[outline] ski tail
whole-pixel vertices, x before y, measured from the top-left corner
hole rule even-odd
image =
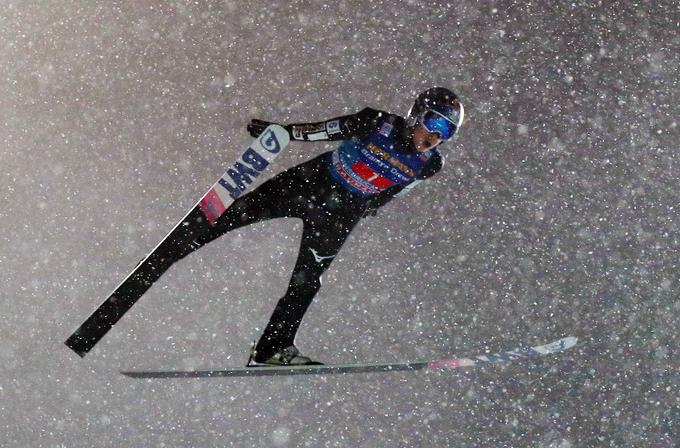
[[[64,343],[80,356],[84,357],[96,344],[120,319],[170,266],[193,250],[190,245],[194,236],[199,233],[203,221],[197,204],[189,212],[157,246],[152,250],[118,286],[109,296],[83,323]]]
[[[108,297],[64,343],[80,356],[84,357],[106,334],[172,264],[196,249],[192,246],[196,236],[201,233],[206,226],[213,225],[235,200],[248,190],[249,185],[253,183],[253,178],[259,176],[288,144],[290,140],[289,134],[281,125],[270,125],[253,142],[241,156],[165,237],[135,268]]]

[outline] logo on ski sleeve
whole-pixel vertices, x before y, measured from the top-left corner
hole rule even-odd
[[[325,260],[328,259],[332,259],[337,255],[335,254],[328,256],[323,256],[319,255],[317,251],[312,248],[310,248],[310,250],[312,253],[317,263],[321,263]]]
[[[328,135],[332,135],[337,134],[341,132],[340,128],[340,124],[339,120],[333,120],[326,123],[326,130],[328,134]]]
[[[292,127],[292,132],[294,139],[299,140],[303,140],[312,141],[325,139],[329,136],[326,132],[326,127],[325,123],[318,123],[314,124],[304,124],[296,125]]]

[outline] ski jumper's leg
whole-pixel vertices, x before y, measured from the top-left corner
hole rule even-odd
[[[216,223],[199,236],[195,242],[196,249],[233,230],[264,220],[287,217],[303,217],[307,201],[305,197],[309,189],[307,184],[309,175],[319,163],[316,159],[312,160],[288,169],[280,173],[251,192],[237,199],[220,217]]]
[[[303,232],[300,250],[286,294],[280,299],[256,347],[257,359],[266,359],[282,349],[293,345],[296,333],[304,315],[321,285],[320,277],[330,265],[352,230],[362,217],[355,209],[333,209],[333,197],[318,192],[308,203],[303,218]]]
[[[155,251],[150,260],[153,270],[152,275],[147,275],[148,280],[152,282],[162,275],[170,266],[208,243],[230,231],[250,224],[269,219],[294,216],[299,215],[299,206],[298,193],[293,191],[292,186],[300,179],[305,163],[280,173],[251,192],[235,200],[231,205],[213,225],[209,224],[198,207],[189,214],[174,236],[168,239]]]
[[[311,190],[309,180],[317,177],[320,169],[324,169],[321,156],[283,171],[264,183],[253,191],[238,198],[213,225],[209,224],[198,207],[191,212],[173,235],[165,240],[150,257],[149,262],[150,269],[143,273],[143,280],[146,285],[152,284],[173,264],[208,243],[230,231],[263,220],[285,217],[303,217],[306,211],[307,197]]]

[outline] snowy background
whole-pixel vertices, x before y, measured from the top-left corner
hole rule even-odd
[[[541,2],[300,1],[296,2],[4,1],[0,5],[0,432],[2,447],[433,446],[680,447],[680,301],[680,201],[678,148],[680,17],[677,1]],[[372,106],[405,115],[416,93],[435,84],[452,87],[464,101],[467,120],[442,172],[356,228],[325,280],[296,340],[303,351],[328,363],[398,361],[472,355],[538,344],[573,334],[585,344],[562,355],[475,370],[312,377],[145,381],[122,377],[119,369],[240,367],[286,286],[295,258],[302,225],[296,220],[275,220],[234,232],[175,265],[83,360],[62,343],[252,141],[244,128],[252,116],[281,122],[321,120]],[[324,143],[294,143],[269,172],[277,172],[334,147]]]

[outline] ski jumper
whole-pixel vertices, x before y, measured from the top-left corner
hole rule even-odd
[[[300,218],[303,223],[302,239],[297,260],[286,293],[279,301],[256,347],[257,358],[264,359],[293,344],[295,336],[304,315],[320,287],[320,277],[330,265],[352,230],[364,216],[389,202],[397,194],[439,171],[442,165],[442,157],[435,148],[420,154],[415,150],[405,118],[367,107],[359,113],[335,118],[322,122],[285,125],[293,140],[308,141],[331,140],[343,141],[338,148],[280,173],[251,192],[237,199],[211,227],[200,213],[186,218],[191,221],[204,223],[199,232],[189,232],[182,240],[169,245],[170,250],[154,255],[159,274],[165,271],[164,260],[171,264],[213,240],[234,229],[267,219],[290,217]]]

